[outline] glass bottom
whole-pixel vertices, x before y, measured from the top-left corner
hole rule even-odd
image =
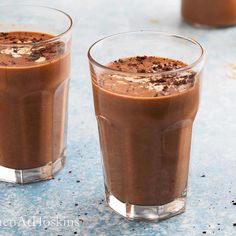
[[[182,213],[185,211],[186,203],[186,191],[183,192],[180,197],[179,197],[168,203],[164,205],[158,206],[149,206],[135,205],[128,203],[124,203],[120,201],[111,193],[107,191],[106,192],[106,200],[110,208],[112,208],[114,211],[123,216],[129,220],[146,220],[157,221],[164,220]]]
[[[210,25],[197,23],[186,20],[185,21],[186,23],[192,26],[198,28],[209,29],[213,28],[211,29],[216,29],[227,28],[234,27],[236,24],[234,23],[226,25],[214,26],[216,25]]]
[[[7,182],[22,184],[37,182],[39,181],[52,179],[54,175],[58,172],[64,167],[66,156],[64,151],[59,159],[58,159],[54,162],[50,162],[47,164],[43,166],[31,169],[18,170],[9,168],[2,166],[0,166],[0,181]]]

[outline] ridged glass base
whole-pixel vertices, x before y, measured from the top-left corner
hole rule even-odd
[[[185,211],[186,201],[186,191],[185,191],[181,194],[182,195],[171,202],[164,205],[158,206],[147,206],[135,205],[127,203],[124,203],[120,201],[114,196],[110,193],[106,191],[106,200],[109,206],[115,211],[119,214],[130,220],[150,220],[157,221],[167,219],[182,213]]]
[[[0,166],[0,181],[15,183],[23,184],[36,182],[44,180],[52,179],[53,176],[64,167],[66,156],[63,154],[61,157],[54,162],[51,162],[44,166],[42,166],[37,168],[21,170],[17,170],[4,167],[5,166]]]

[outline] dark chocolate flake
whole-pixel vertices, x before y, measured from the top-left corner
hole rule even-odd
[[[157,80],[159,81],[157,82],[161,83],[165,83],[166,81],[166,79],[162,78]]]
[[[0,32],[0,37],[5,37],[9,34],[5,32]]]
[[[158,97],[158,93],[157,93],[152,96],[154,97]]]
[[[168,90],[168,86],[164,86],[163,91],[167,91]]]
[[[33,51],[30,55],[30,59],[34,61],[39,59],[41,57],[41,53],[38,51]]]
[[[162,69],[165,71],[169,71],[173,70],[173,68],[168,66],[166,66]]]
[[[137,72],[140,73],[145,73],[146,72],[145,69],[138,69]]]
[[[18,52],[18,48],[17,47],[13,47],[13,52],[16,53]]]
[[[188,75],[188,82],[190,83],[194,83],[195,77],[196,74],[192,72],[192,73]]]
[[[172,83],[177,86],[185,84],[187,84],[187,80],[185,79],[181,80],[176,80]]]
[[[148,57],[146,56],[138,56],[137,55],[136,60],[140,62],[146,59]]]

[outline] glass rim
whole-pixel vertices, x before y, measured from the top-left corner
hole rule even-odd
[[[203,61],[203,60],[205,56],[205,50],[203,46],[197,41],[189,37],[184,36],[177,34],[163,31],[149,30],[140,30],[138,31],[129,31],[113,34],[102,38],[98,40],[89,47],[87,54],[89,61],[93,64],[99,67],[109,71],[114,72],[125,75],[136,75],[140,76],[155,75],[165,75],[182,72],[190,69],[193,68]],[[199,57],[192,63],[178,69],[170,70],[172,71],[151,72],[144,73],[142,72],[130,72],[122,71],[115,69],[109,67],[100,63],[96,60],[93,57],[91,52],[92,50],[96,45],[104,40],[114,37],[123,35],[132,34],[134,33],[152,33],[164,36],[167,36],[185,40],[197,46],[201,52]],[[173,59],[174,61],[174,58],[170,58]],[[142,55],[137,55],[140,56]]]
[[[21,42],[23,43],[0,43],[0,45],[7,46],[12,45],[16,46],[31,45],[31,46],[38,45],[42,45],[40,44],[51,42],[57,40],[70,31],[71,31],[73,25],[73,21],[71,16],[67,13],[63,11],[53,7],[44,6],[40,5],[39,5],[21,4],[16,3],[18,4],[11,4],[3,5],[1,6],[1,10],[4,8],[10,7],[14,7],[18,6],[22,7],[26,7],[41,8],[55,11],[56,12],[60,13],[65,16],[66,16],[69,21],[69,25],[66,30],[61,33],[60,33],[56,35],[51,38],[42,40],[38,42],[27,43]],[[6,32],[1,32],[0,30],[0,33],[4,33]]]

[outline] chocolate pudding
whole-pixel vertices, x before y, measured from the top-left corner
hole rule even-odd
[[[19,32],[0,33],[0,166],[18,170],[23,170],[37,168],[54,162],[60,158],[63,158],[66,142],[65,132],[66,124],[67,98],[70,68],[70,51],[66,50],[67,46],[64,42],[52,40],[54,36],[48,34],[36,32]]]
[[[190,70],[183,70],[187,65],[180,61],[165,58],[146,56],[139,56],[120,59],[105,65],[111,69],[96,75],[91,66],[93,92],[94,96],[95,110],[98,122],[101,148],[103,157],[105,181],[107,191],[119,200],[124,203],[146,206],[164,205],[185,194],[187,183],[191,141],[192,125],[199,106],[199,75]],[[171,74],[172,69],[176,71]]]
[[[194,24],[201,25],[217,27],[221,27],[235,25],[236,23],[236,1],[234,0],[182,0],[182,13],[183,17],[186,21]]]

